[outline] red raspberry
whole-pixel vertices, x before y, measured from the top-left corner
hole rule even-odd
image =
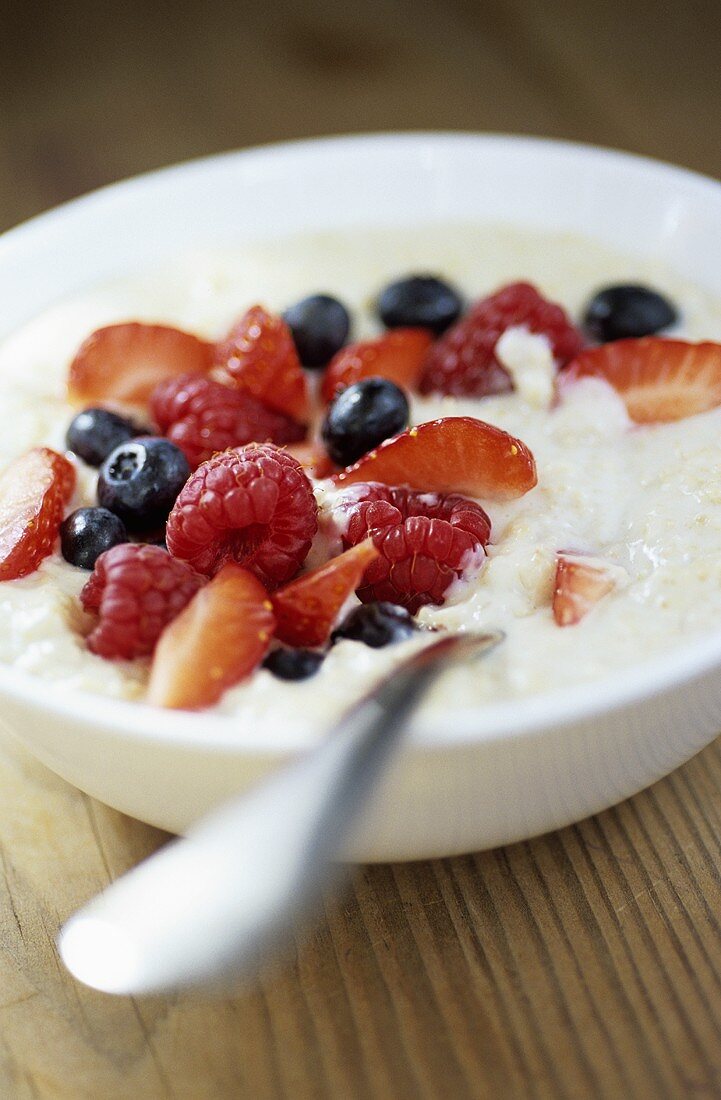
[[[103,657],[130,659],[149,655],[153,650],[163,630],[181,611],[206,580],[184,562],[176,560],[158,546],[125,543],[106,551],[98,558],[93,573],[83,589],[80,597],[85,610],[98,612],[99,620],[87,641],[91,651]]]
[[[307,429],[285,415],[271,409],[249,393],[232,389],[203,375],[187,375],[177,379],[170,379],[160,384],[153,393],[151,401],[152,416],[164,435],[182,449],[193,469],[220,451],[254,442],[295,443],[305,438]]]
[[[197,469],[183,488],[169,517],[166,531],[168,548],[173,556],[186,560],[205,575],[214,575],[227,561],[234,561],[250,570],[269,588],[275,588],[295,575],[306,557],[317,528],[317,507],[311,484],[298,461],[286,452],[268,444],[250,445],[216,455]]]
[[[341,514],[344,528],[343,541],[346,546],[355,546],[370,535],[381,555],[368,566],[357,594],[363,602],[388,601],[405,606],[412,614],[425,604],[442,604],[445,592],[451,583],[461,576],[475,552],[484,550],[490,538],[492,524],[481,506],[458,494],[431,494],[373,483],[356,486],[344,494],[336,507]]]
[[[532,284],[519,282],[504,287],[491,296],[478,302],[431,347],[426,357],[420,383],[420,391],[425,394],[435,392],[457,396],[479,397],[508,392],[513,389],[512,379],[495,356],[495,346],[501,335],[512,326],[524,326],[532,333],[548,336],[559,369],[564,366],[579,353],[583,346],[583,339],[560,306],[543,298]]]

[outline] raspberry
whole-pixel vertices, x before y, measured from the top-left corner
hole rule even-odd
[[[80,594],[84,610],[98,612],[99,620],[87,640],[91,651],[103,657],[129,659],[149,655],[153,650],[163,630],[181,611],[206,580],[184,562],[174,559],[160,547],[125,543],[112,548],[98,558],[94,571]]]
[[[217,452],[253,442],[292,443],[305,439],[306,429],[282,413],[272,410],[249,393],[233,389],[202,375],[187,375],[177,379],[170,379],[160,384],[152,395],[151,408],[154,419],[164,434],[184,452],[193,470]]]
[[[513,326],[525,326],[531,333],[548,336],[558,368],[565,366],[583,348],[583,339],[560,306],[544,299],[532,284],[515,282],[501,289],[491,296],[476,303],[464,317],[447,331],[430,349],[426,357],[420,383],[420,391],[425,394],[436,392],[458,396],[480,397],[508,392],[513,389],[512,379],[495,356],[495,346],[501,335]]]
[[[267,587],[274,588],[288,580],[297,572],[306,557],[317,528],[317,507],[311,484],[298,461],[286,452],[268,444],[250,445],[218,454],[200,466],[183,488],[170,515],[167,526],[167,545],[171,554],[187,561],[202,573],[213,576],[227,561],[235,561],[257,575]]]
[[[393,488],[378,484],[357,485],[343,495],[336,506],[344,521],[343,541],[346,546],[355,546],[370,535],[381,555],[368,566],[357,594],[363,602],[386,601],[403,605],[413,614],[425,604],[442,604],[446,590],[453,581],[461,576],[476,552],[484,550],[490,538],[491,524],[486,512],[477,504],[458,494],[429,494],[402,488]]]

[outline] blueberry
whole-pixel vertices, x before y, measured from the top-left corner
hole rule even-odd
[[[324,366],[346,342],[350,331],[350,318],[348,312],[341,302],[330,296],[323,294],[317,294],[306,298],[289,308],[283,315],[284,319],[289,326],[302,364],[306,367],[315,368]]]
[[[310,678],[317,672],[324,659],[324,655],[316,651],[301,648],[297,649],[278,648],[269,654],[263,663],[263,667],[267,668],[276,678],[288,681],[298,681]]]
[[[373,648],[381,648],[387,645],[407,640],[419,629],[408,611],[402,606],[387,602],[376,602],[359,606],[350,613],[332,635],[333,642],[343,639],[359,641]]]
[[[432,275],[414,275],[389,284],[379,295],[376,305],[378,313],[386,328],[425,326],[438,334],[446,330],[460,315],[463,305],[462,297],[450,284]]]
[[[98,467],[117,446],[143,433],[141,429],[129,420],[105,408],[89,408],[76,415],[69,426],[66,436],[66,446],[90,466]]]
[[[591,336],[601,342],[608,342],[625,338],[635,338],[654,334],[673,325],[678,319],[677,310],[671,303],[656,291],[640,285],[615,285],[601,289],[587,305],[584,316],[584,326]]]
[[[121,519],[113,513],[102,507],[90,507],[76,510],[65,519],[60,528],[61,546],[62,556],[72,565],[85,569],[93,569],[98,557],[104,552],[115,546],[128,541],[127,531]]]
[[[163,525],[179,493],[190,475],[190,467],[184,454],[178,447],[164,438],[143,437],[119,446],[107,457],[100,470],[98,481],[98,502],[120,517],[130,532],[141,534],[155,531]]]
[[[391,381],[377,377],[370,377],[354,384],[341,391],[331,403],[322,426],[322,437],[332,460],[339,465],[346,466],[352,463],[385,440],[397,434],[409,424],[409,403],[404,391]]]

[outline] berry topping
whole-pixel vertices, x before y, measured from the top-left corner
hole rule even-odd
[[[391,283],[379,295],[376,307],[381,320],[387,328],[409,327],[425,327],[439,335],[458,319],[463,306],[461,296],[450,284],[432,275],[416,275]]]
[[[306,378],[301,368],[291,332],[284,320],[270,314],[259,305],[248,310],[231,331],[225,340],[216,345],[213,377],[223,384],[249,393],[269,407],[304,425],[309,419],[309,398]]]
[[[226,690],[252,673],[267,653],[274,631],[274,617],[265,589],[254,575],[232,562],[224,566],[211,581],[200,590],[163,634],[157,647],[152,665],[147,700],[156,705],[180,709],[198,709],[216,704]]]
[[[349,345],[341,350],[330,363],[324,375],[321,390],[324,401],[328,402],[345,387],[368,377],[383,377],[407,389],[415,389],[424,359],[432,342],[432,337],[428,329],[408,328],[394,330],[379,338]]]
[[[334,643],[344,639],[359,641],[372,648],[381,648],[387,645],[405,641],[414,636],[419,628],[408,611],[397,604],[381,602],[362,605],[352,610],[340,626],[333,634],[332,639]]]
[[[636,338],[655,334],[673,325],[679,318],[674,306],[658,292],[640,285],[613,285],[600,290],[587,305],[584,315],[584,326],[589,335],[602,343],[626,338]]]
[[[151,399],[153,417],[163,433],[183,451],[193,469],[220,451],[254,442],[290,443],[305,439],[306,429],[282,413],[269,408],[249,393],[233,389],[205,376],[195,375],[166,381],[156,388]]]
[[[104,408],[89,408],[77,414],[71,422],[66,435],[66,446],[87,464],[94,467],[99,467],[111,451],[121,444],[141,434],[148,434],[130,420]]]
[[[185,563],[173,559],[160,547],[126,543],[112,548],[99,557],[93,573],[81,593],[81,601],[86,611],[97,611],[98,621],[87,640],[90,651],[109,659],[130,659],[149,655],[153,650],[163,629],[178,615],[204,582],[203,578]]]
[[[334,298],[324,294],[317,294],[304,299],[285,311],[282,318],[290,328],[299,357],[304,367],[315,368],[325,366],[346,342],[350,329],[350,318],[348,312],[341,302]]]
[[[558,367],[562,367],[583,348],[583,339],[561,307],[543,298],[532,284],[515,282],[475,304],[466,315],[444,334],[430,350],[425,360],[420,385],[421,392],[479,397],[508,392],[513,388],[511,378],[495,356],[496,343],[502,334],[511,327],[522,326],[532,333],[548,337]]]
[[[290,454],[271,445],[248,445],[216,455],[197,469],[182,490],[168,520],[167,541],[170,553],[189,562],[202,573],[212,576],[228,561],[235,561],[253,572],[271,589],[293,578],[305,559],[317,528],[317,507],[311,484],[299,463]]]
[[[347,599],[359,585],[366,569],[379,555],[371,540],[368,539],[320,567],[288,584],[273,595],[272,600],[277,622],[276,633],[278,638],[289,645],[314,647],[323,645],[327,640]]]
[[[297,444],[290,444],[286,449],[301,465],[310,475],[318,479],[326,478],[337,472],[337,468],[328,455],[324,447],[318,442],[304,442]]]
[[[65,457],[48,448],[38,446],[14,461],[0,474],[0,580],[12,580],[34,572],[42,560],[52,552],[63,516],[64,509],[74,490],[76,478],[75,468]]]
[[[341,486],[373,481],[392,486],[403,486],[423,492],[460,492],[472,497],[498,499],[512,499],[525,495],[537,482],[535,460],[525,444],[497,427],[469,417],[449,417],[419,425],[384,443],[363,457],[353,466],[336,475],[334,479]]]
[[[384,378],[375,377],[362,380],[341,391],[334,399],[328,409],[321,431],[330,458],[340,466],[347,466],[387,439],[398,434],[408,425],[410,412],[408,400],[404,392],[394,383]]]
[[[91,334],[82,344],[70,366],[68,385],[70,399],[75,403],[99,401],[137,404],[146,402],[155,386],[165,378],[191,373],[206,373],[212,365],[212,345],[192,334],[167,326],[130,322],[102,328]]]
[[[104,508],[82,508],[75,511],[65,519],[60,528],[61,550],[63,556],[70,564],[83,569],[93,569],[100,555],[115,546],[128,542],[128,535],[124,524],[118,516]]]
[[[413,613],[426,604],[442,604],[445,593],[451,583],[482,562],[491,533],[491,522],[481,506],[457,494],[439,495],[371,484],[357,486],[342,495],[336,507],[341,519],[344,544],[354,546],[371,536],[380,555],[366,568],[358,595],[363,602],[384,601],[401,604]]]
[[[155,437],[143,437],[116,448],[107,458],[100,469],[97,490],[99,504],[119,516],[131,532],[141,534],[155,531],[164,523],[190,473],[190,467],[182,450],[166,439]]]
[[[573,362],[565,373],[564,382],[586,377],[603,378],[618,392],[624,401],[630,418],[637,423],[667,422],[702,413],[721,404],[721,344],[706,342],[697,344],[655,337],[647,337],[636,340],[617,341],[584,351]]]
[[[269,653],[262,665],[277,678],[286,681],[298,681],[305,680],[315,675],[323,662],[325,656],[319,652],[302,648],[295,649],[279,648]]]
[[[557,560],[552,609],[555,622],[560,626],[574,625],[580,621],[602,597],[609,593],[614,587],[614,581],[608,572],[599,567],[559,554]]]

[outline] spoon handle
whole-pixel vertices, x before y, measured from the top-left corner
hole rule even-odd
[[[60,936],[60,953],[67,967],[81,981],[107,992],[134,994],[218,982],[251,972],[317,899],[349,831],[387,764],[411,713],[430,686],[450,664],[480,657],[498,644],[500,634],[444,636],[411,656],[349,711],[318,748],[204,819],[183,838],[173,841],[115,883],[67,922]]]

